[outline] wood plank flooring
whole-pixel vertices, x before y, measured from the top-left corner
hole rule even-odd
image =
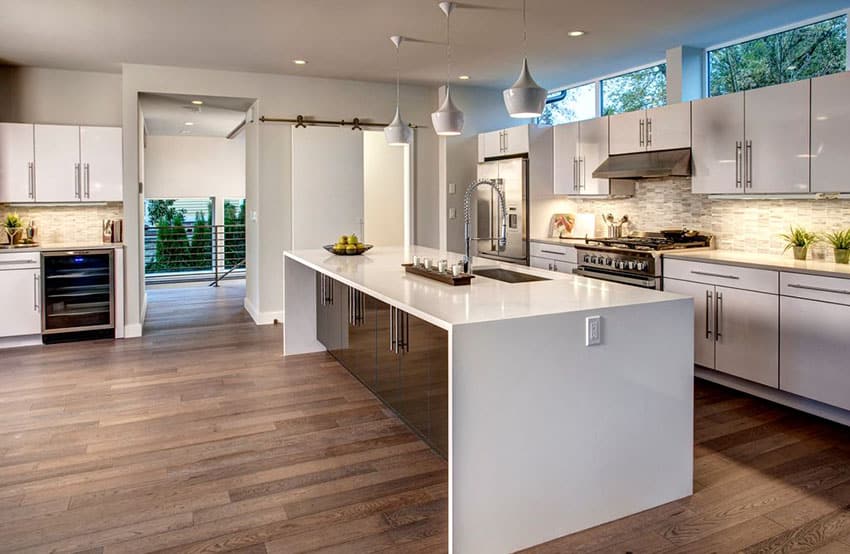
[[[281,327],[256,327],[242,309],[243,285],[230,282],[219,288],[151,289],[145,338],[3,350],[0,374],[0,546],[2,552],[97,552],[101,553],[192,552],[288,553],[445,552],[447,540],[447,469],[446,464],[327,354],[281,358]],[[533,548],[528,552],[795,552],[850,553],[850,432],[844,428],[700,381],[696,388],[695,494],[689,498]]]

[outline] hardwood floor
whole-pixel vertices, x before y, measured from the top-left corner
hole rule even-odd
[[[151,289],[145,338],[4,350],[0,394],[0,552],[240,552],[244,553],[351,552],[444,552],[447,539],[447,469],[446,464],[327,354],[281,358],[281,327],[256,327],[241,308],[244,289],[232,282],[221,288]],[[533,548],[528,552],[797,552],[850,553],[850,432],[844,428],[700,381],[696,388],[695,494],[689,498]]]

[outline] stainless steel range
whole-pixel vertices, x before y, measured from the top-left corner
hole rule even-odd
[[[636,233],[624,237],[587,239],[584,244],[577,244],[578,265],[574,273],[584,276],[646,288],[661,290],[663,282],[661,255],[666,250],[695,248],[708,249],[712,247],[712,236],[698,232],[685,230],[665,231],[655,233]]]

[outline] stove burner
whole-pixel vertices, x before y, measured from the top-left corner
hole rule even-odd
[[[677,240],[658,233],[637,235],[615,238],[586,238],[585,243],[589,245],[595,245],[635,250],[663,250],[702,247],[709,246],[711,242],[711,237],[703,235],[684,236]]]

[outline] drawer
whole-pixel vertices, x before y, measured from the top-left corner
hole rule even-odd
[[[780,279],[780,294],[786,296],[833,303],[846,305],[850,306],[850,279],[839,278],[786,272],[781,272]]]
[[[0,270],[5,269],[10,269],[14,267],[20,268],[39,267],[41,259],[40,252],[36,251],[23,252],[17,251],[0,251]]]
[[[758,269],[730,265],[663,258],[663,277],[689,281],[772,294],[778,294],[779,286],[779,271]]]
[[[545,258],[560,261],[577,264],[577,252],[574,246],[561,245],[557,245],[545,243],[530,242],[530,255],[533,257]]]

